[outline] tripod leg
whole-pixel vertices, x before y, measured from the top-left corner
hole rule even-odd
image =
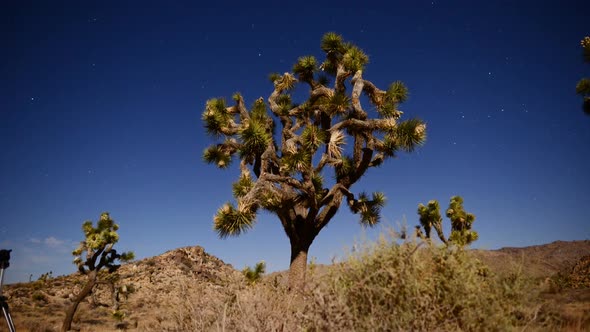
[[[3,303],[2,304],[2,310],[7,323],[10,332],[16,332],[13,321],[8,308],[8,304],[5,302]]]

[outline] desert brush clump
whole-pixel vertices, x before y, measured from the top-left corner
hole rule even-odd
[[[301,331],[300,325],[296,322],[297,312],[302,309],[294,304],[294,298],[289,296],[287,288],[281,284],[268,281],[273,278],[264,277],[254,284],[250,284],[241,273],[224,275],[217,288],[206,287],[203,283],[196,283],[179,275],[175,281],[181,290],[178,295],[170,298],[174,301],[168,304],[174,308],[173,314],[156,317],[158,321],[147,324],[141,321],[139,328],[143,331],[275,331]]]
[[[173,317],[162,317],[162,322],[143,327],[147,330],[198,331],[430,331],[511,331],[533,323],[537,307],[533,304],[536,294],[530,287],[530,283],[516,271],[504,277],[495,275],[468,251],[455,246],[437,246],[421,238],[400,240],[399,235],[392,231],[383,234],[378,241],[360,245],[342,261],[329,266],[315,267],[326,270],[312,274],[305,292],[298,296],[289,293],[285,274],[266,275],[253,285],[241,274],[227,276],[217,290],[186,283],[176,303]]]
[[[87,221],[83,223],[82,228],[85,238],[72,253],[75,257],[74,262],[77,266],[80,274],[87,276],[87,281],[85,285],[74,298],[72,303],[67,310],[66,314],[62,327],[63,332],[70,330],[73,319],[79,305],[92,291],[99,280],[99,272],[105,271],[109,274],[115,273],[121,265],[117,262],[124,262],[132,260],[134,256],[133,252],[127,252],[119,253],[112,247],[118,242],[119,238],[117,231],[119,227],[110,216],[108,212],[103,212],[95,228],[92,221]]]
[[[463,198],[458,196],[451,197],[449,206],[446,212],[446,216],[451,220],[451,233],[448,239],[444,235],[442,227],[442,218],[439,212],[440,208],[437,200],[430,200],[427,205],[419,204],[417,211],[420,217],[420,225],[416,227],[416,231],[419,237],[423,236],[430,241],[432,229],[435,230],[439,238],[443,243],[447,244],[451,243],[461,247],[469,245],[478,239],[478,233],[472,230],[472,226],[475,219],[475,215],[466,212],[463,207]],[[424,234],[422,233],[421,226],[424,230]]]
[[[506,331],[518,326],[523,326],[533,319],[533,313],[525,307],[531,295],[525,281],[516,273],[510,278],[493,277],[484,265],[465,251],[452,246],[439,247],[418,238],[400,243],[398,236],[393,231],[391,236],[383,236],[375,243],[365,245],[364,249],[350,254],[347,260],[331,267],[330,271],[312,292],[310,296],[313,302],[304,313],[307,331],[502,331]]]
[[[403,152],[411,152],[424,143],[426,138],[426,124],[418,118],[403,120],[400,106],[408,97],[408,90],[402,82],[394,81],[384,91],[363,76],[363,71],[369,60],[368,56],[357,46],[335,33],[326,33],[319,44],[326,58],[322,61],[312,56],[301,56],[288,73],[270,75],[273,88],[267,101],[260,97],[249,109],[240,93],[233,94],[231,104],[221,97],[207,100],[202,116],[206,131],[217,142],[204,150],[203,160],[226,170],[237,158],[240,174],[232,189],[236,203],[229,202],[220,207],[214,217],[214,228],[220,237],[237,236],[252,228],[260,211],[264,210],[277,216],[290,242],[291,250],[289,277],[290,288],[300,292],[304,289],[308,251],[315,238],[336,214],[343,202],[349,206],[351,212],[360,216],[360,224],[371,227],[380,222],[381,209],[386,201],[382,192],[366,193],[353,191],[352,187],[371,169],[378,167]],[[308,99],[297,101],[296,87],[306,88],[309,92]],[[361,102],[367,101],[371,106],[363,106]]]

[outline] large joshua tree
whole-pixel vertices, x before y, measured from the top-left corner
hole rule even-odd
[[[220,141],[204,150],[204,160],[226,169],[236,155],[240,160],[240,177],[233,185],[233,193],[238,205],[227,203],[218,210],[214,218],[214,228],[222,238],[232,235],[239,235],[253,226],[258,211],[262,209],[270,212],[278,217],[290,242],[291,252],[289,275],[289,288],[300,292],[304,286],[308,251],[315,238],[334,216],[344,200],[354,214],[360,214],[361,225],[373,226],[380,221],[380,212],[386,197],[379,191],[370,195],[352,192],[352,185],[361,179],[368,169],[382,165],[386,159],[396,156],[398,151],[412,151],[426,140],[425,123],[417,119],[399,121],[402,114],[398,107],[408,96],[407,88],[399,81],[391,84],[387,90],[382,90],[370,81],[363,78],[363,69],[369,59],[361,49],[334,33],[327,33],[322,37],[321,48],[325,54],[325,59],[320,65],[314,56],[301,56],[290,73],[270,75],[274,88],[266,102],[260,97],[248,111],[242,96],[236,92],[233,97],[233,105],[229,106],[223,99],[209,99],[201,117],[209,134]],[[292,92],[299,83],[309,87],[309,98],[298,105],[292,99]],[[365,96],[374,111],[370,112],[361,105],[361,95]],[[281,132],[275,135],[275,129],[279,123]]]
[[[87,221],[83,223],[82,228],[85,238],[72,253],[75,257],[74,262],[77,266],[80,273],[87,276],[87,283],[78,294],[74,297],[73,302],[68,308],[66,312],[66,316],[62,325],[62,331],[67,331],[71,329],[71,324],[75,313],[80,303],[90,294],[98,281],[99,271],[103,270],[109,273],[115,273],[120,266],[117,261],[128,261],[134,258],[133,252],[118,253],[113,247],[118,241],[119,237],[117,233],[118,227],[108,213],[102,213],[96,227],[94,227],[92,221]]]

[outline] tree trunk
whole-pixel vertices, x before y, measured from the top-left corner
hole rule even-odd
[[[289,285],[289,290],[298,293],[303,293],[305,285],[305,281],[307,264],[307,257],[309,248],[312,242],[300,244],[291,242],[291,258],[289,272],[289,277],[288,281]]]
[[[70,330],[74,315],[76,311],[79,304],[90,294],[96,283],[97,279],[97,271],[90,271],[88,275],[88,282],[80,292],[75,298],[71,306],[67,309],[65,318],[62,327],[61,331],[66,332]]]

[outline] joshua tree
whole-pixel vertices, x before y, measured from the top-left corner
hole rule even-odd
[[[577,83],[576,90],[577,93],[583,96],[583,109],[586,114],[590,115],[590,78],[583,78]],[[590,37],[586,36],[581,41],[581,45],[583,49],[583,59],[585,63],[590,63]]]
[[[214,218],[214,228],[222,238],[232,235],[238,235],[253,227],[257,213],[262,208],[278,217],[290,242],[291,254],[289,277],[289,288],[300,292],[304,286],[308,251],[315,237],[332,219],[344,199],[353,213],[360,214],[361,225],[373,226],[378,223],[385,198],[382,193],[353,193],[351,188],[369,168],[381,166],[385,160],[395,156],[400,151],[412,151],[426,140],[425,123],[417,119],[399,121],[402,113],[397,107],[408,98],[407,88],[399,81],[391,84],[387,90],[381,90],[371,82],[363,78],[363,69],[369,59],[362,50],[333,33],[326,33],[321,42],[321,48],[325,54],[325,60],[319,66],[315,56],[301,56],[293,66],[292,73],[270,75],[274,88],[266,103],[262,97],[255,101],[251,109],[247,110],[243,97],[238,93],[234,94],[232,107],[227,105],[224,99],[211,99],[207,101],[202,117],[209,134],[221,141],[205,149],[204,160],[226,169],[236,154],[240,161],[240,177],[233,185],[233,193],[238,205],[227,203],[218,210]],[[292,99],[292,92],[299,83],[309,87],[309,98],[298,105]],[[370,113],[360,104],[363,93],[373,106]],[[277,124],[281,131],[275,135]]]
[[[128,261],[134,258],[133,252],[127,252],[119,254],[113,247],[118,241],[119,235],[117,234],[118,226],[107,212],[101,214],[96,229],[93,225],[92,221],[87,221],[83,223],[82,228],[85,235],[85,240],[81,241],[77,249],[72,252],[75,257],[74,262],[77,266],[80,273],[87,276],[87,283],[75,297],[71,306],[67,309],[65,319],[62,326],[62,332],[70,330],[73,318],[78,306],[92,291],[98,280],[99,271],[104,268],[109,273],[115,273],[120,266],[116,261]]]
[[[420,216],[420,223],[424,230],[426,239],[431,239],[431,232],[434,227],[435,232],[436,231],[439,238],[443,243],[448,244],[442,229],[442,218],[440,214],[440,210],[438,201],[434,200],[430,200],[426,206],[420,203],[418,209],[418,213]],[[417,226],[417,231],[420,231],[420,226]]]
[[[426,239],[430,239],[432,227],[436,230],[438,236],[441,241],[448,245],[450,242],[462,247],[468,245],[477,240],[478,236],[477,232],[470,230],[475,219],[474,215],[465,211],[463,207],[463,199],[459,196],[453,196],[450,201],[449,207],[446,212],[446,216],[451,220],[451,234],[447,241],[442,229],[442,218],[439,211],[439,205],[438,201],[434,200],[429,201],[427,205],[419,204],[418,209],[418,213],[420,217],[420,223],[424,230]],[[420,226],[416,226],[417,232],[421,236]]]

